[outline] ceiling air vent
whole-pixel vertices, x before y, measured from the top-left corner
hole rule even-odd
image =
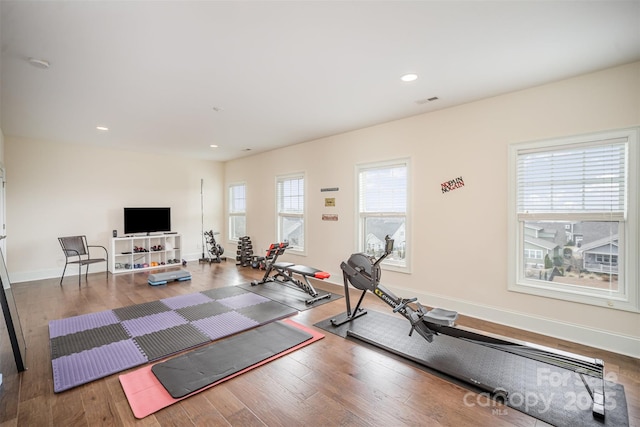
[[[435,101],[439,99],[438,97],[430,97],[432,98],[428,98],[415,101],[416,103],[420,105]]]

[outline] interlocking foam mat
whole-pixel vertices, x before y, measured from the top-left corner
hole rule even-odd
[[[219,384],[324,338],[323,334],[311,328],[301,325],[290,319],[285,319],[238,334],[188,352],[167,361],[145,366],[131,372],[119,376],[120,382],[135,418],[143,418],[190,396]],[[157,376],[166,378],[167,385],[178,398],[173,397]],[[219,356],[231,356],[235,354],[239,357],[216,357]],[[161,371],[158,376],[153,371]],[[173,372],[177,365],[178,371]],[[279,343],[274,346],[275,340]],[[286,338],[283,343],[282,337]]]
[[[97,379],[204,344],[223,337],[296,314],[297,310],[264,297],[237,287],[227,287],[163,299],[156,301],[57,320],[49,321],[50,346],[53,371],[54,391],[60,392]]]
[[[624,386],[605,380],[605,421],[594,418],[591,409],[591,399],[581,378],[574,372],[552,365],[442,334],[435,337],[431,344],[416,333],[409,336],[410,324],[407,320],[367,309],[367,314],[335,328],[327,319],[315,324],[319,328],[343,337],[352,337],[357,341],[373,345],[408,359],[421,365],[445,374],[454,382],[461,385],[484,385],[479,391],[477,386],[469,386],[480,393],[477,398],[470,398],[463,403],[477,405],[480,399],[489,402],[487,393],[481,390],[505,390],[508,394],[506,405],[555,426],[592,426],[596,427],[611,426],[621,427],[629,425]],[[585,380],[589,382],[592,378],[585,376]],[[501,407],[493,406],[499,413]]]

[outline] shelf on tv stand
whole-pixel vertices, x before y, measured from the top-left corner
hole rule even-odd
[[[182,255],[181,251],[182,237],[179,233],[160,233],[158,234],[130,235],[112,238],[111,245],[110,270],[113,274],[142,271],[161,268],[181,265]],[[154,246],[163,248],[158,250],[153,250]],[[135,250],[142,247],[143,251]]]

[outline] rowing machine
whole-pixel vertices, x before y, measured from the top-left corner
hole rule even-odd
[[[398,297],[379,283],[381,274],[380,264],[393,250],[394,241],[386,236],[384,254],[378,259],[362,253],[352,254],[347,261],[341,263],[347,312],[331,320],[331,324],[337,327],[367,314],[366,310],[360,307],[367,291],[371,292],[392,308],[393,312],[401,314],[411,323],[410,336],[414,330],[431,344],[438,334],[446,335],[556,366],[576,372],[581,378],[593,402],[592,411],[594,417],[605,418],[604,369],[604,362],[600,360],[495,335],[488,335],[472,329],[454,325],[458,316],[458,312],[437,308],[428,310],[419,303],[416,298],[404,299]],[[349,282],[355,288],[363,291],[355,307],[352,310],[348,286]],[[496,398],[506,399],[508,393],[500,388],[494,391]],[[595,378],[598,384],[591,388],[583,376],[585,375]]]

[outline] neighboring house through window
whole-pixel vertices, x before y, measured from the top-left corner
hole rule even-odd
[[[634,311],[639,310],[638,275],[638,169],[640,164],[638,150],[638,128],[633,128],[551,140],[514,144],[510,145],[509,238],[509,289],[516,291],[556,298]]]

